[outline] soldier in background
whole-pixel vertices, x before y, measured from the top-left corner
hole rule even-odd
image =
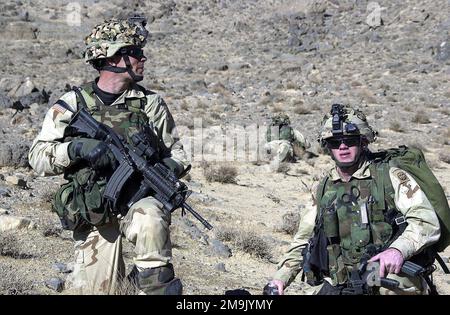
[[[294,162],[305,154],[305,150],[311,146],[308,140],[296,129],[292,128],[290,120],[288,115],[284,113],[280,113],[274,115],[271,119],[271,125],[267,128],[265,149],[268,155],[272,157],[271,166],[274,169],[278,169],[279,165],[284,162]]]
[[[65,94],[50,108],[45,117],[41,131],[34,141],[29,153],[30,164],[40,176],[63,174],[83,188],[82,178],[92,180],[95,184],[90,186],[90,194],[84,194],[86,205],[99,204],[101,209],[101,190],[95,187],[102,187],[96,176],[111,170],[117,161],[107,146],[98,140],[71,136],[71,131],[67,127],[74,113],[84,105],[95,119],[109,126],[128,140],[135,133],[149,126],[157,137],[155,145],[162,162],[179,177],[184,176],[190,167],[178,137],[174,132],[175,124],[167,106],[160,96],[136,84],[143,79],[144,65],[147,60],[143,50],[148,38],[145,18],[137,16],[122,20],[112,19],[97,25],[85,39],[85,60],[100,73],[95,80],[84,85],[77,91],[73,90]],[[103,223],[95,226],[81,220],[73,228],[73,237],[75,241],[75,263],[72,283],[79,294],[114,294],[126,280],[136,286],[141,294],[182,294],[182,283],[175,275],[171,262],[172,256],[169,228],[171,216],[155,198],[148,196],[135,203],[124,217],[118,217],[105,212]],[[135,245],[134,267],[130,275],[126,278],[122,249],[122,235]],[[61,191],[60,199],[67,200],[67,209],[71,210],[70,198]],[[75,217],[77,209],[72,209]],[[61,217],[67,222],[70,218]]]

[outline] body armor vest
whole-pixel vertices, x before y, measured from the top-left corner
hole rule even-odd
[[[340,182],[332,183],[330,179],[325,183],[324,193],[319,202],[319,208],[323,213],[324,230],[328,240],[328,251],[330,276],[335,284],[346,283],[349,271],[356,267],[367,250],[368,245],[374,245],[378,248],[384,247],[391,241],[393,234],[393,226],[387,222],[386,215],[390,210],[391,203],[384,200],[385,195],[380,195],[378,184],[373,178],[361,179],[352,178],[349,182]]]
[[[142,130],[143,126],[147,125],[150,121],[144,111],[147,101],[146,96],[139,98],[126,98],[125,103],[116,105],[104,105],[95,94],[91,82],[81,87],[81,93],[86,103],[88,111],[98,121],[112,128],[116,132],[124,137],[129,143],[132,135]],[[156,149],[158,147],[156,143],[152,143]],[[80,105],[80,100],[77,101]]]
[[[270,142],[276,140],[285,140],[291,143],[294,142],[295,138],[293,130],[289,125],[282,125],[280,126],[271,126],[267,129],[266,138],[267,142]],[[278,129],[278,134],[272,134],[272,131],[277,131],[277,127]]]

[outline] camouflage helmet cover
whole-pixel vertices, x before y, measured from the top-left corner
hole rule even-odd
[[[290,119],[288,115],[284,113],[279,113],[272,116],[272,125],[274,126],[285,125],[289,125],[290,123]]]
[[[361,110],[347,106],[343,106],[343,130],[342,135],[360,135],[366,139],[370,143],[375,141],[377,133],[369,124],[365,115]],[[322,121],[318,141],[324,146],[324,140],[334,137],[333,133],[332,116],[330,115],[325,115]],[[352,128],[348,128],[347,125],[351,125],[356,126],[356,130],[352,130]]]
[[[136,16],[123,20],[115,19],[108,20],[94,27],[89,35],[85,39],[85,61],[87,62],[98,59],[102,59],[111,57],[124,47],[131,46],[145,47],[148,32],[145,28],[146,22],[145,18]]]

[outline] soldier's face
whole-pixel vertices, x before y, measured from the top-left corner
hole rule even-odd
[[[144,55],[142,49],[140,48],[135,48],[128,54],[130,61],[130,63],[134,73],[138,75],[143,75],[144,69],[144,64],[147,59]]]
[[[361,149],[361,142],[360,137],[345,137],[341,138],[334,138],[327,142],[328,147],[331,151],[334,157],[338,162],[343,163],[351,163],[355,161],[358,157]]]

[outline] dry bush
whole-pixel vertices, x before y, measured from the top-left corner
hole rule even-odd
[[[126,277],[120,281],[118,286],[115,292],[114,291],[114,295],[138,295],[140,291],[140,290],[136,281],[132,280],[127,277]]]
[[[282,173],[285,174],[290,170],[290,166],[289,163],[285,162],[283,162],[278,165],[277,166],[274,171],[278,173]]]
[[[238,237],[236,236],[237,232],[237,231],[233,229],[225,227],[221,229],[216,231],[215,234],[216,238],[221,241],[224,242],[231,242]]]
[[[275,104],[272,107],[272,112],[274,113],[278,113],[284,111],[283,105],[279,103]]]
[[[216,232],[216,238],[221,241],[230,243],[237,249],[244,252],[256,257],[263,259],[270,259],[272,256],[270,252],[270,248],[266,241],[265,242],[262,238],[252,231],[247,231],[239,230],[231,228],[224,228],[221,230]]]
[[[252,232],[245,232],[240,232],[236,241],[235,245],[238,249],[262,259],[267,259],[271,258],[270,250],[268,244],[259,236]]]
[[[215,120],[220,120],[221,118],[219,113],[215,112],[211,112],[210,117]]]
[[[404,130],[401,124],[397,121],[392,121],[390,124],[390,129],[396,132],[404,132]]]
[[[180,105],[180,109],[186,111],[190,110],[189,109],[189,105],[184,99]]]
[[[448,129],[445,132],[444,130],[443,137],[443,144],[450,145],[450,128],[446,128]]]
[[[56,237],[60,236],[63,231],[63,230],[59,223],[58,225],[52,222],[46,222],[42,227],[42,235],[45,237],[55,236]]]
[[[238,173],[237,169],[233,166],[225,165],[215,165],[205,162],[201,165],[203,168],[203,174],[208,182],[231,183],[236,183],[236,177]]]
[[[311,112],[311,110],[303,106],[298,106],[294,109],[294,113],[301,115],[310,114]]]
[[[448,164],[450,164],[450,152],[448,151],[444,151],[439,153],[439,157],[440,161],[444,162]]]
[[[20,295],[37,294],[34,291],[34,285],[32,281],[23,279],[21,271],[15,267],[7,263],[0,260],[0,295]]]
[[[31,258],[34,256],[33,255],[25,253],[22,250],[20,244],[15,236],[11,234],[7,233],[4,233],[0,235],[0,256],[7,256],[16,259],[24,259]]]
[[[425,124],[430,123],[429,117],[427,115],[424,111],[418,111],[414,117],[413,116],[412,122],[416,123]]]
[[[279,231],[284,232],[290,235],[294,235],[297,231],[300,219],[300,213],[291,211],[286,213],[282,216],[282,222],[280,227],[275,230]]]
[[[445,115],[450,116],[450,109],[448,108],[442,108],[440,111],[441,113]]]

